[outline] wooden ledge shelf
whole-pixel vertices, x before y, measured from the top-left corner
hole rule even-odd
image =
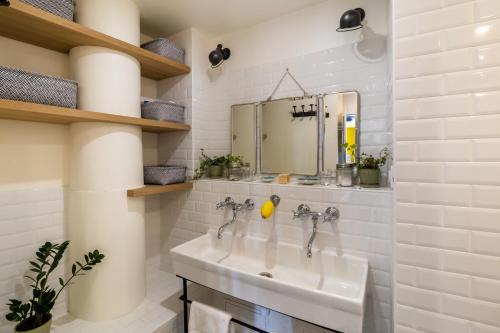
[[[146,132],[160,132],[183,131],[189,131],[191,127],[189,125],[172,122],[161,121],[132,117],[124,116],[66,108],[17,101],[0,99],[0,119],[17,120],[50,123],[67,124],[81,122],[99,122],[139,126]]]
[[[10,6],[0,6],[0,35],[6,37],[61,52],[67,53],[73,48],[79,46],[95,46],[108,48],[125,53],[137,59],[141,64],[142,75],[155,80],[159,80],[178,75],[190,73],[190,68],[183,64],[166,58],[133,45],[65,19],[23,3],[18,0],[10,0]]]
[[[127,190],[127,195],[130,197],[137,197],[157,195],[159,194],[175,192],[188,190],[193,188],[193,183],[179,183],[181,184],[161,185],[145,185],[144,187],[133,189]]]

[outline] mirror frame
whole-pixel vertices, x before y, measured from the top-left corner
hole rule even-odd
[[[231,111],[230,134],[231,150],[231,154],[233,154],[233,138],[234,134],[233,129],[233,107],[244,106],[253,106],[255,131],[255,136],[254,140],[258,141],[259,133],[259,127],[258,118],[259,120],[258,112],[260,101],[255,103],[243,103],[231,105]],[[254,169],[259,170],[260,168],[260,149],[259,145],[255,142],[255,149],[254,154],[256,164]]]

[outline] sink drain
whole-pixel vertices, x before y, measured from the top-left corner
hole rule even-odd
[[[258,274],[258,275],[269,278],[273,278],[273,275],[271,273],[267,272],[262,272]]]

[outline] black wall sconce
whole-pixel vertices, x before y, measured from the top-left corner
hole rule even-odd
[[[6,7],[10,6],[10,4],[9,0],[0,0],[0,6],[8,6]]]
[[[340,21],[339,28],[336,29],[337,32],[342,32],[351,31],[359,29],[363,27],[362,22],[365,18],[365,13],[364,9],[360,8],[356,8],[347,11],[342,14]]]
[[[216,49],[210,52],[209,57],[208,57],[211,64],[212,68],[216,68],[220,66],[225,60],[229,59],[231,53],[230,49],[226,48],[223,48],[222,44],[218,44]]]

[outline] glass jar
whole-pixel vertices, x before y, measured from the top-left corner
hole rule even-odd
[[[242,168],[240,163],[236,162],[233,162],[229,164],[228,169],[228,179],[231,181],[237,181],[241,180],[243,176],[242,172]]]
[[[244,163],[244,165],[242,167],[242,180],[247,181],[249,181],[250,173],[250,163],[246,162],[248,163]]]
[[[328,169],[328,170],[320,172],[320,181],[321,185],[325,186],[329,186],[333,184],[334,180],[334,171],[330,169]]]
[[[347,163],[343,164],[337,164],[337,171],[336,169],[337,177],[337,186],[346,187],[352,187],[353,185],[353,173],[354,165],[352,164]]]

